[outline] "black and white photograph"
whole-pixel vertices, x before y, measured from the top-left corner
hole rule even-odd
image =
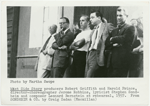
[[[1,1],[1,15],[2,13],[1,22],[1,66],[1,100],[3,105],[46,105],[107,105],[129,105],[139,105],[146,106],[149,102],[149,47],[149,1],[133,1],[129,2],[123,0],[122,2],[116,1],[103,1],[99,0],[95,1],[90,0],[88,1],[83,0],[81,1],[67,1],[63,0],[53,1],[39,1]]]
[[[101,78],[120,77],[124,77],[128,78],[133,77],[143,77],[143,11],[143,7],[139,6],[59,6],[55,7],[49,6],[29,6],[22,7],[12,6],[7,6],[7,38],[8,74],[8,78],[94,78],[96,77]]]

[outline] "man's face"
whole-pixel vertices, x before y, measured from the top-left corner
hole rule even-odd
[[[101,17],[97,17],[96,14],[97,13],[92,13],[91,12],[90,17],[91,24],[95,26],[98,25],[98,21],[102,20],[99,18]]]
[[[87,28],[88,24],[87,19],[86,21],[86,17],[82,16],[80,19],[80,25],[81,29],[83,29]]]
[[[60,28],[65,30],[66,29],[68,28],[68,24],[65,19],[60,19],[59,25],[60,23]]]
[[[117,24],[121,24],[120,25],[125,23],[125,22],[127,18],[127,17],[124,13],[124,11],[117,11]]]
[[[131,20],[131,25],[136,26],[137,26],[137,21],[135,20]]]
[[[49,30],[49,31],[51,35],[53,31],[50,25]]]

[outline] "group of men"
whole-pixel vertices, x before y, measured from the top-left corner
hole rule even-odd
[[[81,77],[79,78],[88,77],[128,77],[131,66],[130,58],[133,48],[132,46],[135,40],[136,35],[135,32],[135,27],[126,23],[128,15],[125,8],[119,7],[117,10],[117,25],[116,29],[111,23],[107,23],[102,14],[98,11],[91,11],[90,17],[87,15],[82,15],[80,18],[80,31],[75,35],[69,28],[69,19],[65,17],[60,18],[60,22],[59,22],[61,30],[60,32],[56,33],[57,27],[56,25],[52,25],[49,30],[51,35],[47,40],[41,49],[39,58],[37,68],[38,77],[49,77],[53,78],[74,77]],[[90,24],[95,27],[91,31]]]

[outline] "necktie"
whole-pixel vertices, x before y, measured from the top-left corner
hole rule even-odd
[[[41,52],[44,51],[51,37],[51,35],[46,41],[41,50]]]
[[[125,23],[121,25],[120,24],[118,25],[117,26],[120,32],[121,28],[125,25]]]

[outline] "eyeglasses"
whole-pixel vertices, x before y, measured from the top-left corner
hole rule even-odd
[[[62,24],[61,25],[66,23],[68,22],[61,22],[58,24]]]

